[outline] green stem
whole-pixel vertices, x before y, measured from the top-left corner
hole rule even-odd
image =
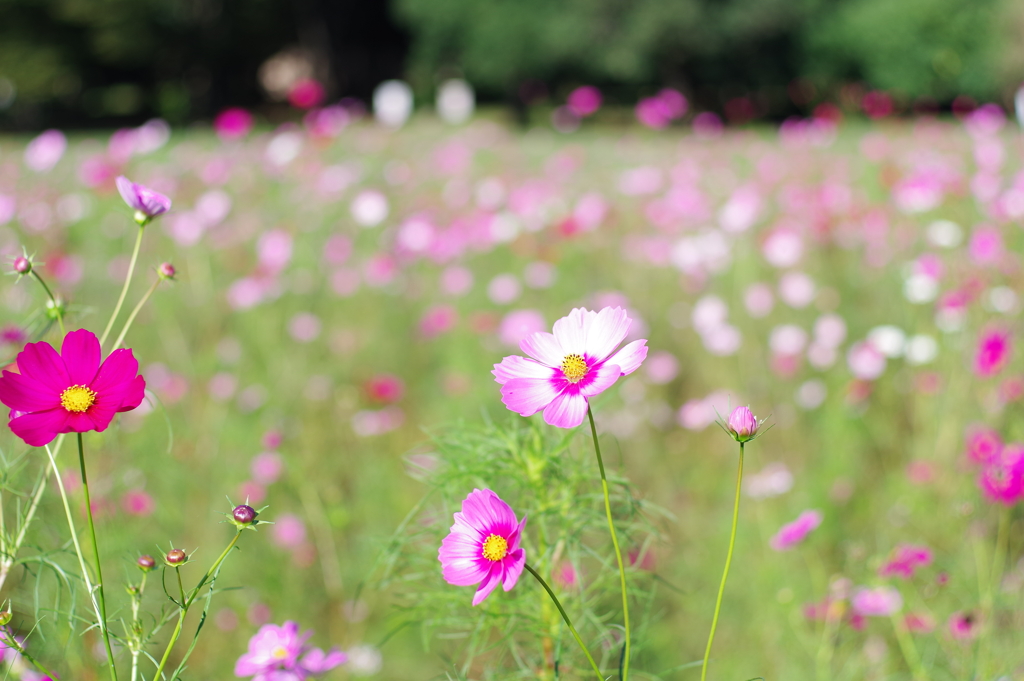
[[[133,594],[132,603],[132,630],[129,639],[132,643],[131,648],[132,663],[131,670],[131,681],[136,681],[138,673],[138,658],[141,651],[142,641],[142,625],[139,616],[139,611],[144,594],[148,575],[148,572],[142,572],[142,578],[137,593]]]
[[[985,629],[979,641],[976,669],[976,676],[982,677],[986,674],[988,648],[989,640],[996,630],[993,626],[995,595],[1002,581],[1005,559],[1008,551],[1010,516],[1010,508],[1005,506],[1000,511],[996,542],[994,549],[991,571],[985,585],[985,590],[982,596],[982,622]]]
[[[123,287],[116,305],[104,331],[100,339],[101,348],[108,337],[119,314],[127,294],[136,264],[140,250],[141,243],[144,231],[144,225],[140,225],[134,247],[128,270]]]
[[[702,667],[701,681],[705,681],[708,663],[719,616],[725,587],[733,555],[738,518],[744,459],[744,443],[740,442],[740,453],[734,507],[729,546],[727,557],[716,601],[715,609]]]
[[[561,604],[549,586],[541,576],[530,566],[524,563],[525,569],[533,575],[545,590],[548,594],[577,642],[600,680],[605,681],[598,666],[591,655]]]
[[[81,433],[77,433],[78,447],[82,482],[89,529],[95,560],[95,565],[97,576],[96,590],[99,602],[100,628],[108,659],[108,665],[112,681],[117,681],[117,676],[109,635],[100,555],[97,541],[91,504],[84,455],[83,439]]]
[[[911,670],[915,681],[927,681],[928,677],[921,660],[915,645],[911,638],[904,622],[900,619],[898,614],[894,612],[891,617],[897,640],[904,658]]]
[[[26,659],[41,672],[52,679],[57,678],[55,674],[49,670],[31,655],[26,652],[23,646],[19,644],[13,635],[4,636],[0,634],[0,643],[3,643],[6,647],[15,649],[21,655]],[[5,631],[3,633],[10,633]]]
[[[164,652],[154,677],[154,681],[159,681],[170,654],[180,635],[185,617],[190,607],[198,595],[202,587],[217,571],[229,553],[233,549],[241,535],[241,530],[239,529],[232,540],[203,577],[193,591],[191,596],[186,599],[181,584],[180,572],[178,572],[179,589],[182,597],[182,606],[179,611],[179,619]]]
[[[63,319],[63,313],[59,304],[56,298],[48,286],[33,267],[31,273],[32,275],[42,287],[53,304],[57,317],[58,323],[60,327],[62,335],[66,335],[65,327]]]
[[[631,632],[629,615],[626,576],[620,548],[618,543],[610,505],[609,489],[592,411],[589,407],[587,413],[589,418],[595,450],[600,472],[607,520],[619,570],[622,598],[624,623],[625,649],[623,660],[621,679],[625,681],[628,679],[631,643]]]
[[[112,346],[111,351],[118,349],[123,341],[127,333],[139,312],[155,291],[163,279],[158,277],[132,311],[118,337]]]

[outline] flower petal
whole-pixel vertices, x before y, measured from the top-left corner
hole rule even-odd
[[[517,356],[507,356],[499,364],[495,364],[492,373],[495,377],[496,382],[503,385],[513,378],[544,378],[552,376],[552,372],[557,370],[533,360]]]
[[[131,349],[121,349],[111,352],[87,385],[99,394],[115,390],[122,394],[127,384],[137,376],[139,365]]]
[[[564,351],[554,335],[544,332],[534,332],[519,342],[521,350],[541,363],[553,368],[559,367],[568,352]]]
[[[605,360],[611,354],[627,335],[631,322],[625,310],[619,307],[611,308],[606,307],[594,316],[587,319],[585,349],[587,356],[599,361]]]
[[[143,377],[140,375],[134,378],[128,385],[121,402],[121,404],[117,409],[118,412],[123,412],[130,411],[138,407],[144,399],[146,383]]]
[[[115,183],[122,198],[128,206],[134,210],[142,210],[144,207],[136,189],[138,185],[130,181],[124,176],[120,176],[116,178]]]
[[[623,375],[627,375],[633,372],[640,367],[647,355],[648,350],[645,339],[641,339],[632,342],[626,345],[607,360],[607,364],[614,364],[619,366]]]
[[[525,551],[520,548],[508,554],[502,562],[504,565],[504,573],[502,581],[503,590],[507,592],[514,587],[523,571],[525,563]]]
[[[544,410],[544,419],[547,424],[558,427],[567,428],[574,428],[582,423],[587,413],[588,403],[585,397],[576,390],[566,390],[556,397]]]
[[[564,355],[573,353],[583,355],[586,350],[586,328],[587,316],[595,314],[583,308],[574,308],[569,315],[560,319],[554,323],[553,329],[554,335],[562,350]]]
[[[51,409],[53,410],[25,414],[9,421],[9,426],[13,432],[30,446],[39,447],[46,445],[54,439],[56,435],[64,431],[67,413],[63,408]]]
[[[480,584],[473,598],[472,605],[476,606],[488,597],[501,580],[503,570],[500,562],[494,562],[486,577]]]
[[[598,365],[590,369],[584,381],[579,384],[579,393],[587,398],[597,395],[613,385],[622,374],[620,367],[614,364],[608,362]]]
[[[23,412],[30,412],[43,411],[55,408],[61,405],[59,393],[50,390],[45,385],[25,376],[7,371],[3,371],[0,381],[0,402],[13,409]]]
[[[80,385],[89,386],[93,381],[100,366],[101,354],[100,344],[95,334],[85,329],[81,329],[67,334],[64,339],[61,351],[61,356],[67,369],[68,376],[72,385]]]
[[[340,665],[345,663],[348,659],[345,653],[336,648],[331,649],[326,655],[320,648],[313,648],[303,657],[300,663],[300,667],[311,674],[321,674]]]
[[[28,343],[18,355],[16,360],[20,374],[42,383],[49,389],[59,394],[71,385],[64,361],[54,348],[45,342]]]
[[[549,379],[521,378],[515,378],[505,383],[501,389],[503,405],[525,417],[530,416],[547,407],[559,394],[557,386]]]

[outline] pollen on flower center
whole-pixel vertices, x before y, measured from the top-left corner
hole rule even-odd
[[[588,367],[586,362],[582,356],[578,354],[569,354],[563,360],[561,366],[562,371],[567,380],[572,383],[577,383],[585,377],[588,372]]]
[[[483,547],[482,554],[485,559],[495,562],[503,559],[508,554],[508,544],[505,538],[495,534],[491,534],[485,541]]]
[[[283,659],[288,657],[288,651],[282,646],[278,645],[273,648],[271,652],[271,657],[278,660]]]
[[[79,413],[87,411],[95,402],[97,393],[84,385],[73,385],[64,390],[61,394],[61,404],[67,411]]]

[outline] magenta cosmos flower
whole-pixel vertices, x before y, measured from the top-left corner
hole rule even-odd
[[[120,194],[127,205],[135,211],[135,220],[141,224],[147,222],[153,218],[166,212],[171,208],[171,201],[168,197],[142,185],[132,182],[122,175],[116,178],[116,185]]]
[[[293,621],[287,621],[281,626],[270,624],[265,625],[249,640],[248,651],[237,660],[234,672],[237,677],[254,677],[252,681],[303,681],[308,678],[328,671],[346,662],[347,655],[336,648],[326,652],[318,648],[311,648],[305,644],[312,632],[299,633],[299,625]]]
[[[530,416],[543,410],[546,424],[570,429],[581,424],[587,413],[588,399],[606,390],[621,376],[628,375],[640,367],[647,354],[646,340],[633,341],[615,353],[618,346],[626,336],[631,322],[625,311],[617,307],[594,312],[581,308],[573,309],[569,315],[555,322],[552,334],[541,332],[532,333],[520,342],[520,348],[531,357],[507,356],[491,371],[501,386],[502,402],[511,410],[523,416]]]
[[[485,600],[500,582],[507,593],[512,589],[524,569],[526,552],[518,546],[526,518],[519,522],[511,508],[491,490],[474,489],[463,502],[462,511],[454,514],[455,521],[450,533],[442,542],[438,555],[443,568],[443,577],[448,583],[459,586],[479,585],[472,602],[474,606]]]
[[[61,433],[96,431],[101,432],[107,428],[116,413],[136,409],[144,398],[145,380],[138,373],[138,363],[130,349],[115,350],[101,363],[101,349],[98,339],[92,332],[83,329],[66,334],[60,355],[47,342],[29,343],[16,358],[18,373],[4,370],[0,379],[0,401],[11,409],[9,426],[13,432],[31,446],[45,446]]]

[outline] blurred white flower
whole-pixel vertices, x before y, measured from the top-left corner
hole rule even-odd
[[[463,79],[451,79],[444,82],[437,92],[436,105],[438,115],[446,122],[453,125],[459,125],[466,122],[472,117],[475,107],[475,96],[472,86]]]
[[[404,82],[399,80],[388,80],[378,85],[373,94],[373,109],[375,117],[379,123],[389,127],[398,128],[405,124],[413,109],[413,96],[411,88]]]

